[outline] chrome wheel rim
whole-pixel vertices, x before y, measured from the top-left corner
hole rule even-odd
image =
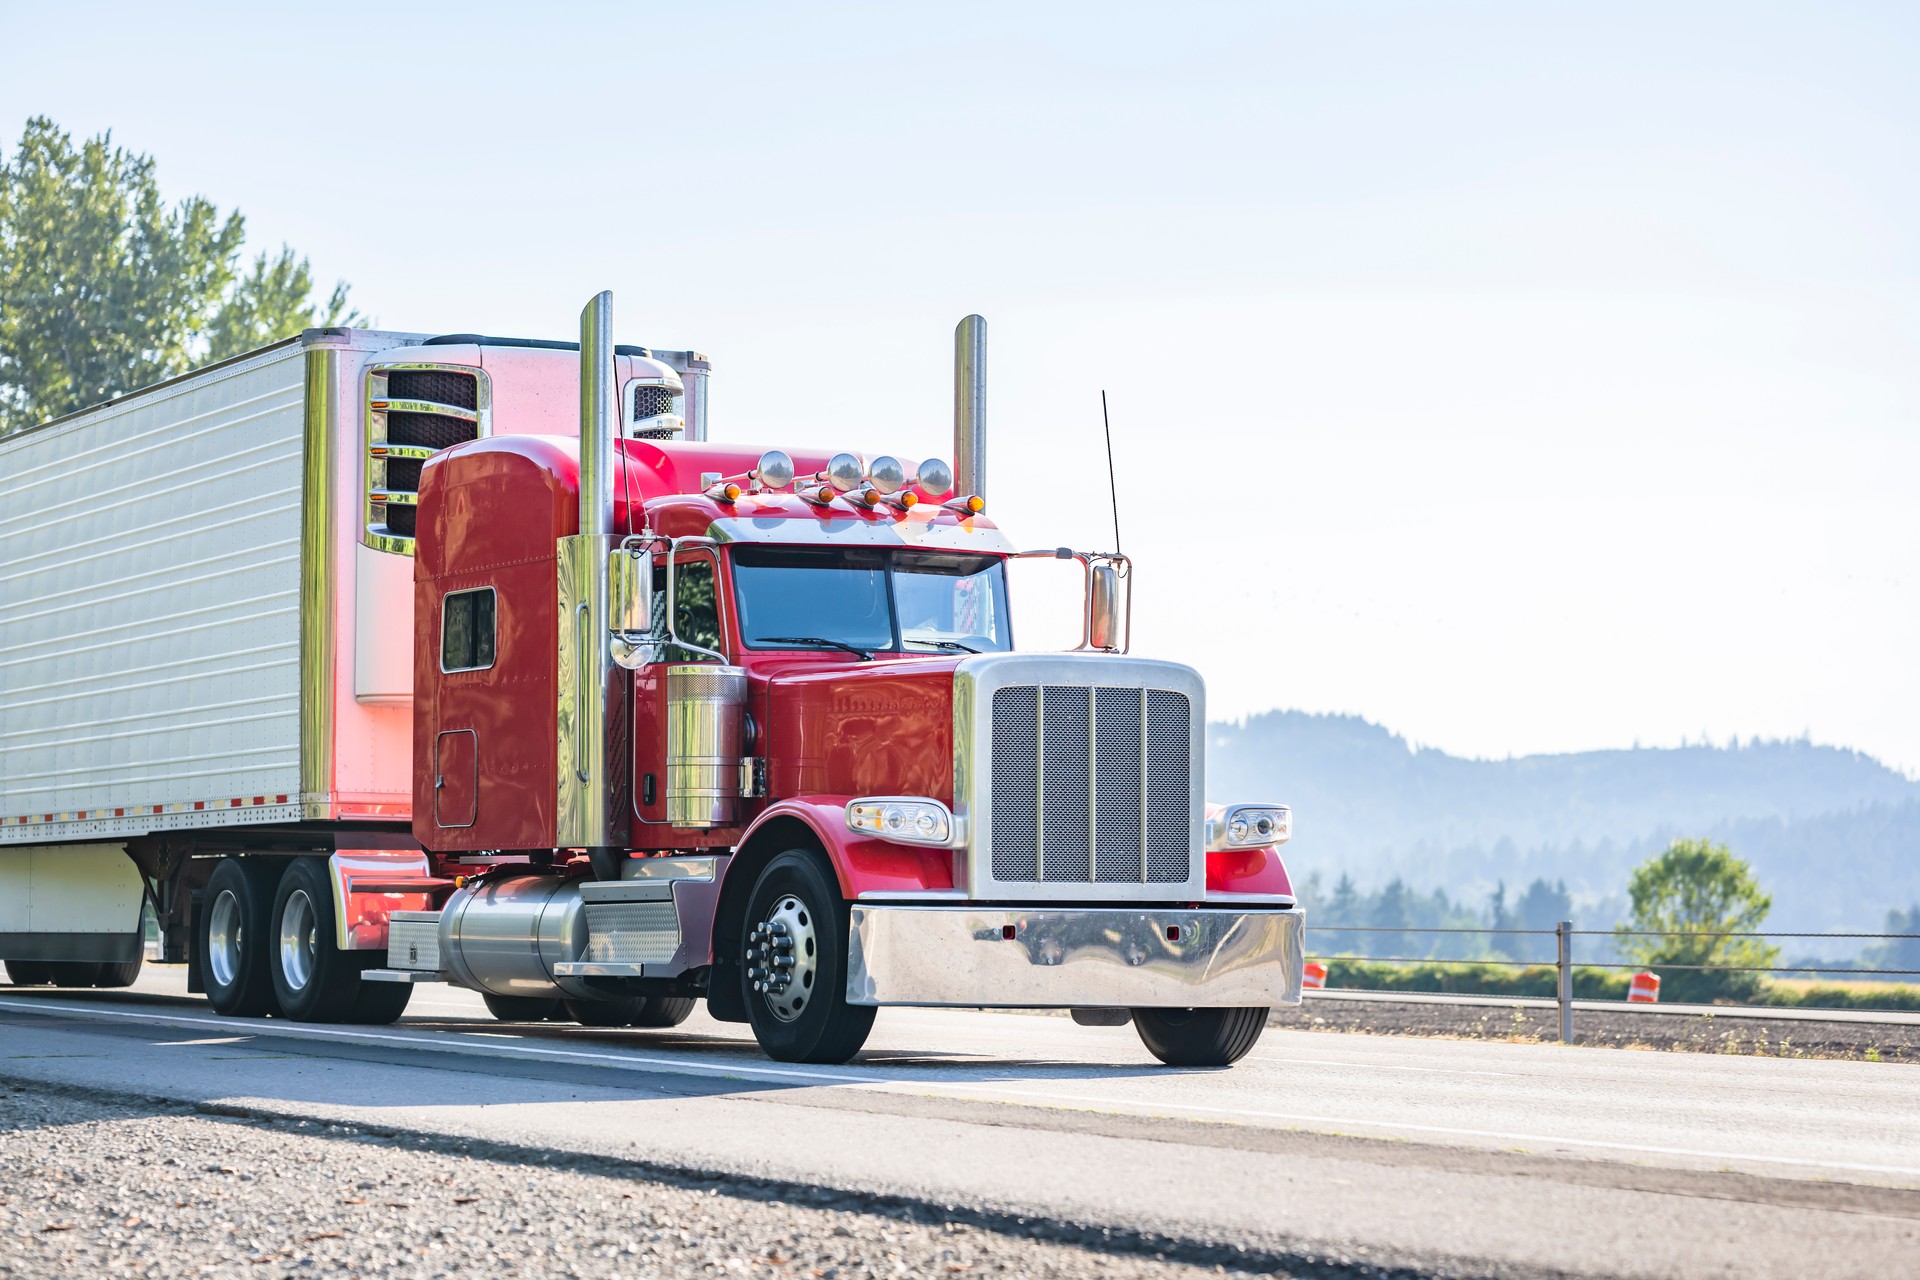
[[[216,898],[210,910],[208,929],[208,965],[215,983],[222,987],[230,987],[236,982],[241,971],[241,958],[244,936],[240,905],[237,895],[231,890],[223,890]]]
[[[303,890],[295,890],[287,899],[282,910],[279,933],[279,953],[281,973],[288,987],[294,991],[303,991],[311,980],[317,948],[317,914],[307,893]]]
[[[798,897],[789,893],[777,899],[768,913],[749,934],[746,956],[748,977],[775,1017],[786,1023],[798,1019],[813,997],[819,958],[814,912]]]

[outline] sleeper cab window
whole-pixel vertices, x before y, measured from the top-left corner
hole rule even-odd
[[[496,649],[496,596],[493,587],[449,592],[443,599],[441,670],[448,673],[486,669],[494,665]]]

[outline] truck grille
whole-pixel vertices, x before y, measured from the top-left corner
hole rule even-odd
[[[1193,710],[1187,694],[1169,689],[1009,684],[994,691],[992,700],[991,865],[994,880],[1005,882],[1186,882],[1191,874],[1191,833]]]

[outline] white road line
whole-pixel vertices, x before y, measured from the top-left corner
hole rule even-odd
[[[1133,1099],[1062,1093],[952,1080],[907,1081],[849,1071],[837,1072],[775,1064],[713,1064],[634,1053],[600,1053],[515,1043],[482,1044],[450,1031],[434,1037],[270,1023],[258,1035],[357,1043],[392,1044],[441,1051],[464,1051],[475,1055],[600,1062],[630,1067],[648,1067],[689,1076],[813,1082],[862,1086],[891,1092],[936,1096],[939,1089],[967,1091],[995,1099],[1035,1100],[1062,1109],[1120,1109],[1150,1115],[1204,1116],[1242,1125],[1248,1119],[1329,1126],[1340,1133],[1358,1128],[1525,1144],[1704,1160],[1893,1175],[1920,1179],[1920,1168],[1694,1149],[1386,1120],[1191,1104],[1143,1102]],[[233,1031],[233,1020],[0,999],[0,1009],[122,1019],[171,1025],[208,1026]]]

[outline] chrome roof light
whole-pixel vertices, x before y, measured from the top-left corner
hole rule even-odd
[[[943,459],[931,458],[919,463],[915,481],[916,485],[929,496],[936,498],[952,490],[954,483],[952,467]]]
[[[829,461],[824,478],[835,489],[843,494],[862,484],[866,478],[866,466],[859,456],[849,453],[841,453],[833,456]]]
[[[783,489],[793,482],[795,474],[794,464],[790,456],[782,450],[775,449],[764,452],[751,476],[759,485],[769,489]]]
[[[884,455],[873,460],[868,470],[868,479],[873,489],[883,496],[891,496],[906,486],[907,478],[903,464],[896,458]]]

